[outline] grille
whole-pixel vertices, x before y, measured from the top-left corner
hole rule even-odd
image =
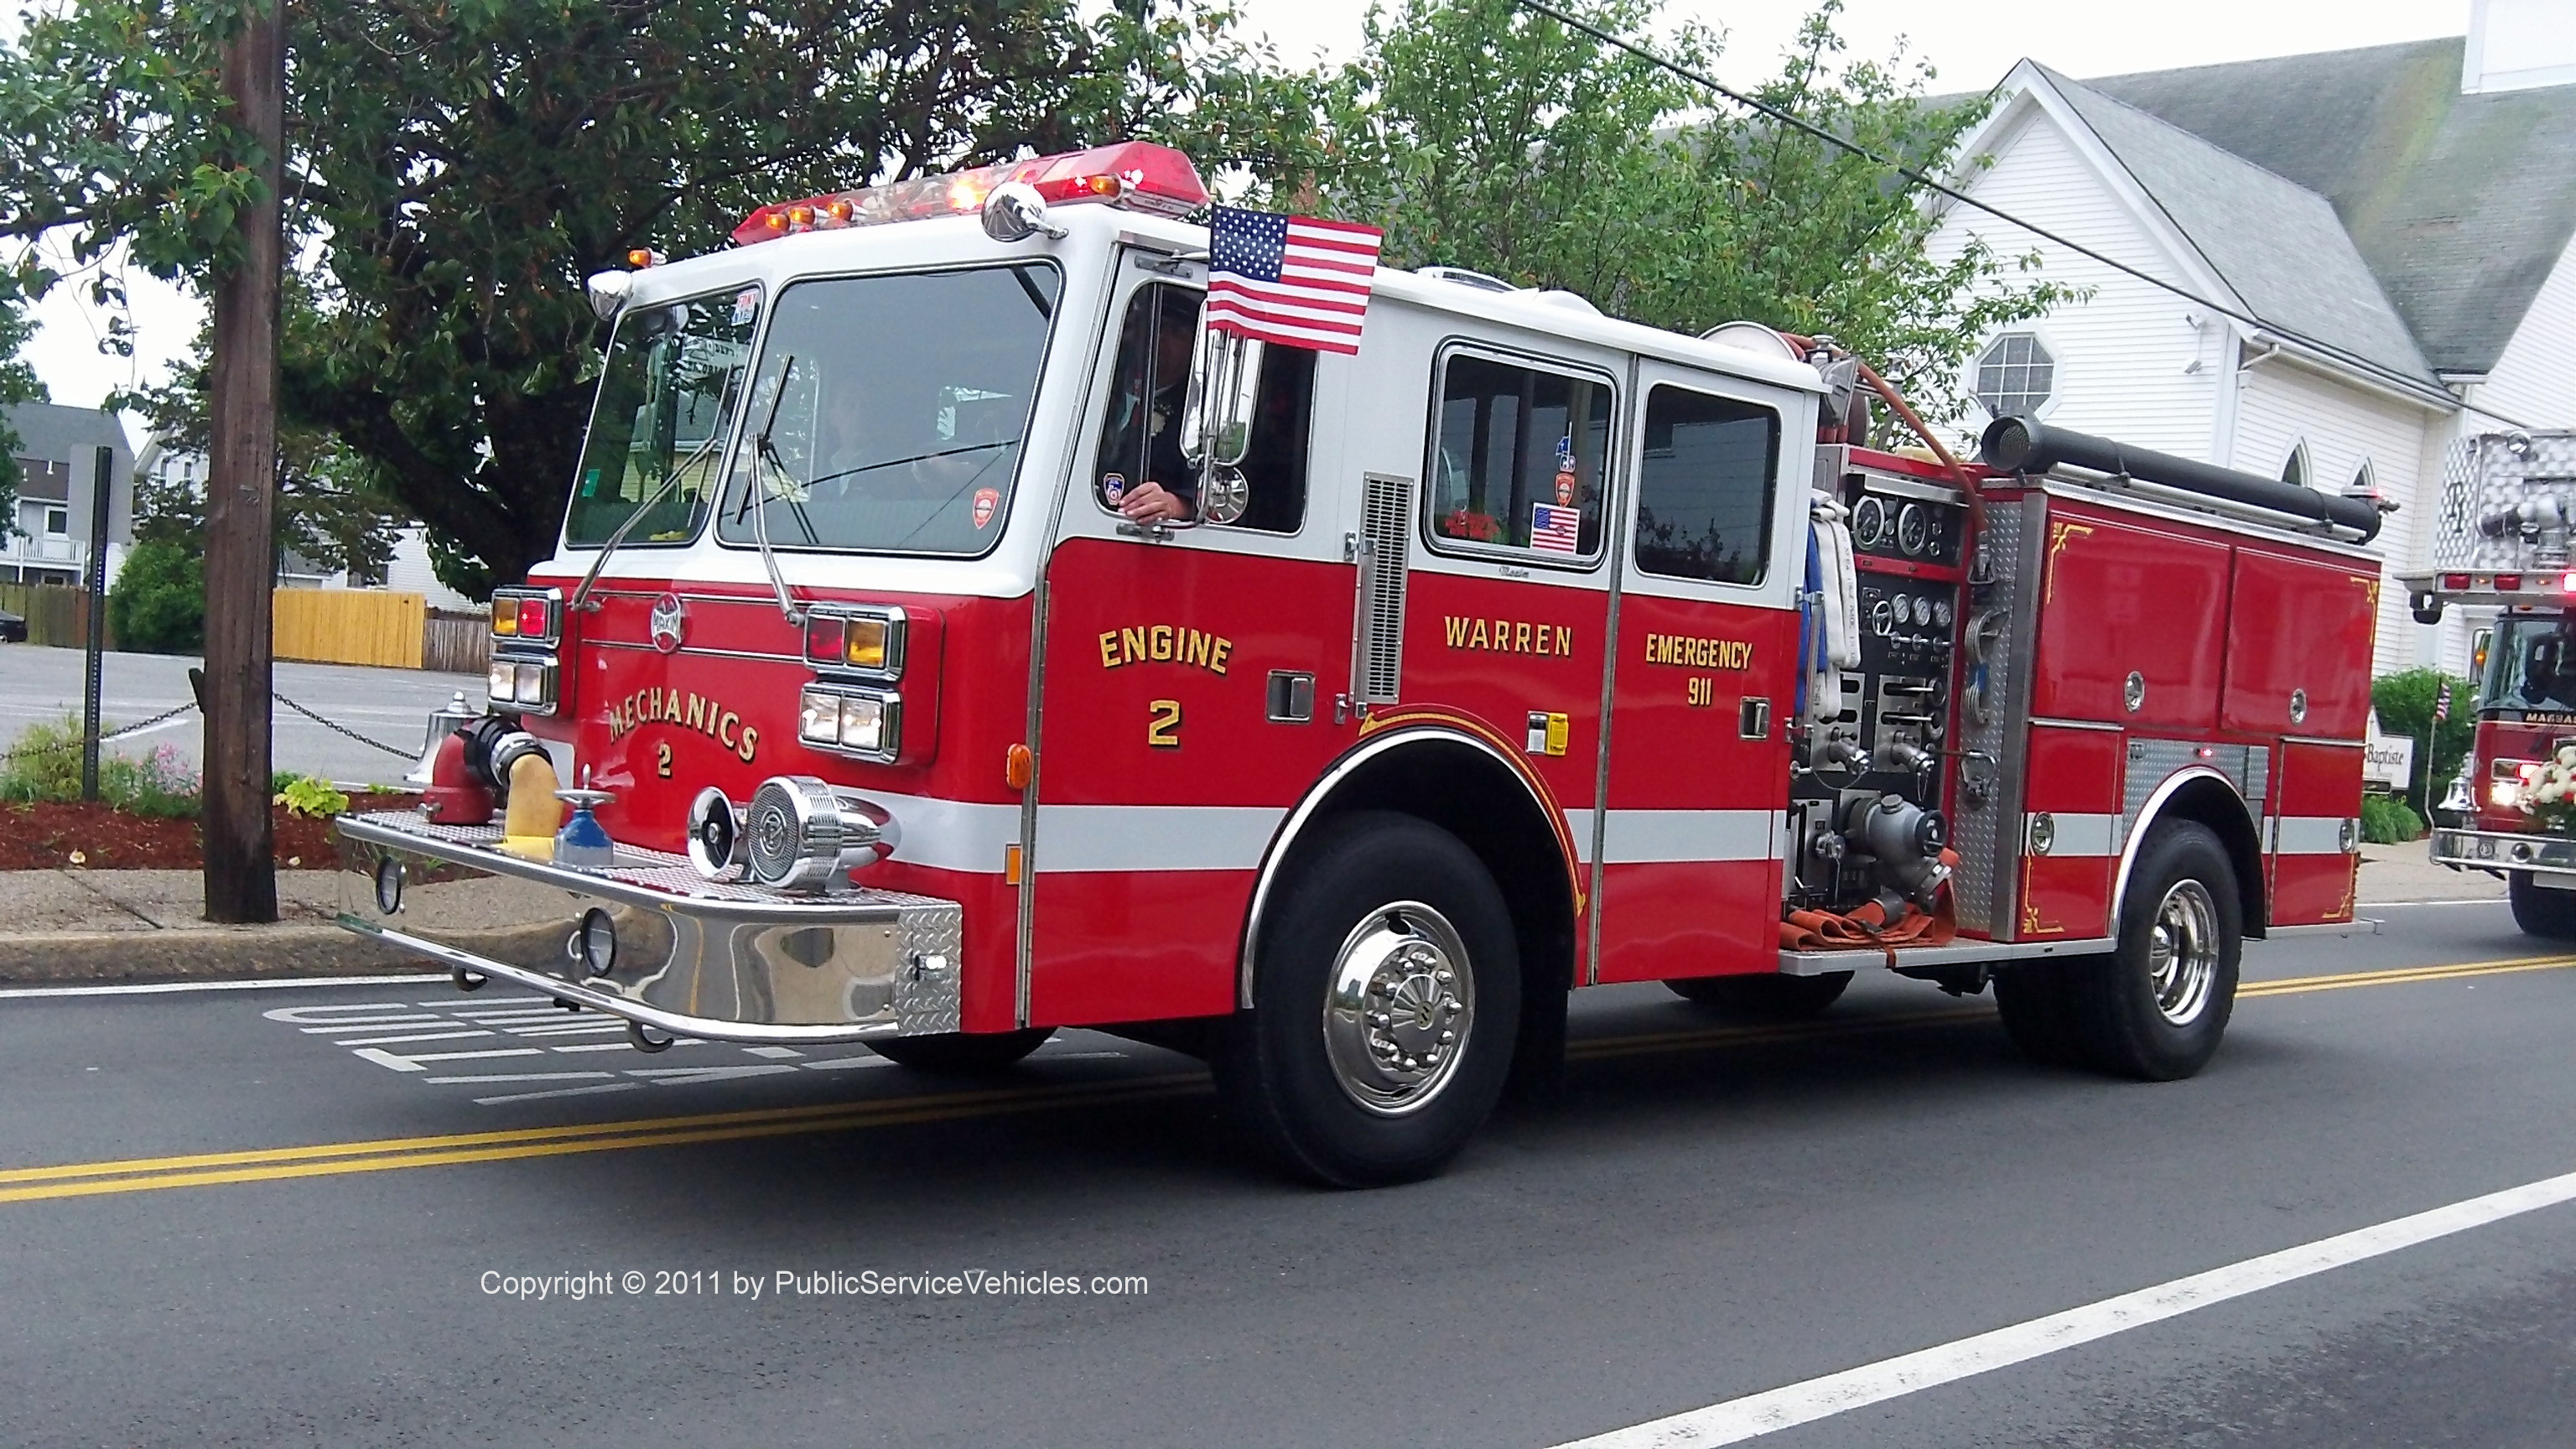
[[[1372,474],[1365,477],[1362,524],[1360,624],[1357,641],[1357,697],[1364,703],[1393,702],[1399,694],[1412,510],[1412,480]]]

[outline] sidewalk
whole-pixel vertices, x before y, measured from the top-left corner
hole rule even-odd
[[[2424,841],[2398,845],[2364,845],[2356,900],[2362,906],[2405,902],[2491,899],[2501,901],[2506,897],[2505,881],[2480,872],[2458,871],[2430,863]]]

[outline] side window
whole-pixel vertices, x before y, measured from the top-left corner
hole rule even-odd
[[[1180,434],[1193,353],[1199,334],[1202,293],[1178,286],[1157,283],[1140,289],[1131,300],[1121,331],[1110,398],[1092,476],[1095,499],[1113,509],[1128,489],[1149,481],[1196,504],[1199,482],[1182,449]],[[1250,492],[1247,509],[1232,527],[1293,534],[1302,526],[1306,500],[1315,353],[1274,345],[1265,348],[1254,423],[1242,468]]]
[[[1603,383],[1478,356],[1452,355],[1442,369],[1428,500],[1434,536],[1464,543],[1493,545],[1574,559],[1596,557],[1602,535],[1603,471],[1611,425],[1612,391]]]
[[[1661,384],[1649,393],[1638,487],[1637,565],[1646,573],[1723,583],[1756,584],[1765,576],[1776,488],[1781,426],[1778,414],[1769,408]]]

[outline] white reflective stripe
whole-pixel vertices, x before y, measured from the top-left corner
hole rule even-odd
[[[2274,853],[2284,855],[2347,855],[2344,833],[2347,817],[2303,817],[2277,817],[2274,823]]]
[[[1572,841],[1576,860],[1587,865],[1591,862],[1596,813],[1590,808],[1567,809],[1562,812]]]
[[[1287,810],[1273,807],[1121,806],[1063,806],[1041,806],[1035,866],[1040,873],[1235,870],[1256,870]]]
[[[2054,828],[2053,842],[2045,854],[2048,858],[2113,856],[2120,853],[2124,832],[2124,817],[2116,814],[2090,814],[2048,812]],[[2025,841],[2030,839],[2026,820]]]
[[[1019,841],[1021,810],[1017,804],[971,803],[862,790],[859,795],[884,807],[896,820],[901,835],[892,859],[929,868],[1000,875],[1005,866],[1005,850]]]
[[[1609,809],[1603,856],[1605,864],[1728,861],[1764,861],[1778,858],[1786,823],[1782,812],[1763,810],[1631,810]]]

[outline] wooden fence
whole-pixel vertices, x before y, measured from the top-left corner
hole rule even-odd
[[[277,589],[273,595],[274,656],[280,659],[415,669],[422,668],[427,603],[421,594],[371,590],[323,589]]]
[[[489,616],[432,609],[425,623],[421,669],[481,676],[487,672],[491,649]]]
[[[57,585],[0,583],[0,609],[21,615],[28,621],[28,643],[77,648],[86,647],[88,593],[82,589]],[[107,632],[108,648],[116,647],[112,627]]]

